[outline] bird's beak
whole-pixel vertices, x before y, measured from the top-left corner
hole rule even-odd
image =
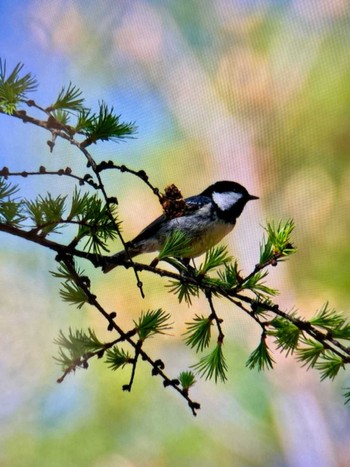
[[[249,195],[248,200],[255,200],[260,198],[258,197],[253,195]]]

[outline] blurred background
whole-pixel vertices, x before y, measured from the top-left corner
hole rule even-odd
[[[44,107],[51,103],[63,86],[71,82],[83,90],[87,105],[96,110],[98,101],[105,100],[127,121],[135,121],[139,129],[135,138],[119,144],[107,143],[90,148],[97,161],[110,159],[136,170],[145,169],[152,183],[161,189],[174,182],[186,197],[197,193],[218,179],[229,179],[239,182],[261,199],[247,207],[234,232],[224,240],[246,274],[256,265],[265,221],[296,220],[294,239],[299,253],[272,271],[267,282],[281,291],[277,301],[286,311],[295,307],[306,319],[328,300],[331,307],[349,314],[350,145],[350,12],[347,0],[204,0],[200,1],[142,0],[46,0],[1,1],[0,55],[11,70],[19,61],[38,78],[40,86],[33,98]],[[245,362],[258,343],[259,329],[239,311],[218,301],[216,305],[225,325],[225,351],[230,370],[227,384],[199,381],[192,394],[202,407],[196,419],[174,391],[163,389],[160,379],[152,378],[148,367],[141,363],[131,395],[120,390],[129,379],[129,370],[113,373],[98,361],[92,362],[88,371],[80,370],[58,386],[60,370],[51,357],[58,351],[53,342],[60,329],[94,327],[101,339],[108,338],[103,321],[88,306],[79,311],[59,300],[59,283],[47,272],[56,268],[53,254],[0,233],[0,312],[0,466],[92,466],[96,467],[171,466],[224,466],[327,467],[348,465],[350,450],[350,413],[341,394],[350,384],[350,377],[343,371],[333,383],[320,382],[317,372],[306,372],[292,359],[276,353],[276,370],[263,373],[246,369]],[[83,262],[81,266],[92,276],[93,290],[107,309],[116,310],[121,323],[127,328],[143,309],[163,307],[174,316],[173,336],[160,336],[146,343],[152,357],[162,356],[172,377],[196,361],[195,353],[184,347],[181,335],[195,314],[208,314],[206,301],[196,299],[190,309],[168,293],[162,280],[142,274],[146,298],[140,299],[132,272],[116,269],[106,277]],[[48,134],[0,114],[0,165],[15,170],[37,170],[40,165],[53,170],[70,166],[76,173],[86,173],[80,154],[61,141],[50,155],[47,147]],[[125,239],[130,239],[160,212],[159,202],[145,185],[130,174],[105,173],[109,195],[118,195]],[[20,178],[21,194],[30,197],[49,192],[66,194],[74,190],[71,179]],[[117,241],[111,251],[121,249]]]

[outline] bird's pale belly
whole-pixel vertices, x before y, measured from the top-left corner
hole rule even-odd
[[[222,240],[226,235],[232,231],[234,224],[224,222],[217,223],[209,229],[202,231],[200,235],[194,239],[191,245],[191,250],[188,255],[184,255],[184,257],[188,257],[190,258],[199,256],[203,254]]]

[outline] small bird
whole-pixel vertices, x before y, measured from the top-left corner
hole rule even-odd
[[[189,241],[189,245],[183,258],[188,259],[199,256],[215,245],[233,229],[247,202],[251,200],[260,199],[256,196],[250,195],[246,189],[238,183],[231,181],[218,181],[207,188],[199,194],[185,199],[185,208],[179,217],[168,218],[163,214],[142,230],[132,241],[127,243],[127,252],[123,250],[112,256],[113,261],[102,266],[103,273],[107,273],[119,264],[123,263],[128,259],[144,253],[159,251],[172,233],[179,230]]]

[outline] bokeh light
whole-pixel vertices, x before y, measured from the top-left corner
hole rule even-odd
[[[349,152],[350,92],[350,12],[347,0],[248,0],[185,1],[157,0],[116,1],[70,0],[1,1],[0,55],[10,68],[20,61],[41,83],[34,98],[44,106],[50,104],[63,86],[71,82],[82,89],[88,105],[96,109],[98,101],[107,101],[127,121],[135,121],[138,127],[137,137],[121,144],[105,143],[92,148],[97,161],[113,159],[133,169],[145,169],[153,184],[161,188],[172,182],[179,186],[186,197],[199,192],[218,179],[233,179],[261,199],[247,208],[233,233],[224,240],[244,271],[249,271],[256,263],[265,220],[295,219],[298,254],[272,272],[267,281],[281,290],[278,303],[287,310],[296,306],[307,318],[329,300],[332,307],[349,314],[350,156]],[[348,465],[350,412],[341,395],[350,380],[344,371],[333,383],[319,382],[319,375],[301,368],[292,358],[276,353],[277,369],[262,374],[245,368],[245,361],[256,346],[260,331],[240,311],[218,302],[218,309],[225,322],[229,381],[221,385],[201,380],[194,390],[194,398],[203,404],[196,420],[182,401],[150,374],[146,365],[141,365],[132,394],[121,391],[129,372],[112,373],[96,360],[87,371],[79,371],[57,386],[59,371],[52,358],[57,350],[53,342],[60,328],[93,326],[102,338],[108,335],[98,316],[88,308],[78,311],[59,301],[58,282],[47,273],[55,268],[54,255],[1,233],[0,264],[1,323],[0,388],[0,465],[13,467],[94,466],[228,466],[331,467]],[[116,270],[106,277],[86,266],[96,293],[107,308],[115,309],[122,324],[132,323],[140,311],[161,306],[173,314],[174,335],[157,337],[147,344],[151,355],[161,354],[169,370],[176,373],[197,360],[195,354],[183,346],[184,324],[207,306],[203,299],[195,300],[193,309],[178,303],[158,278],[144,276],[146,299],[140,298],[131,271]],[[36,170],[41,164],[52,170],[68,166],[83,174],[84,163],[70,146],[60,141],[50,155],[45,132],[0,115],[0,165],[15,170]],[[130,239],[159,214],[160,206],[150,190],[133,176],[116,172],[105,177],[109,194],[118,195],[124,235]],[[59,179],[53,183],[40,177],[20,180],[23,195],[31,197],[52,189],[55,194],[71,192],[73,182]]]

